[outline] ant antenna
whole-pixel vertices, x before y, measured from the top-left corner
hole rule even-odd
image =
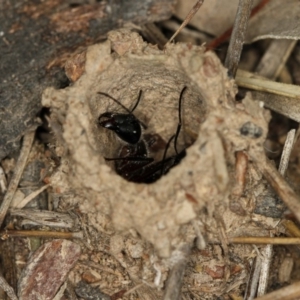
[[[164,173],[164,165],[166,158],[167,152],[170,145],[170,144],[176,135],[173,135],[168,141],[165,149],[162,161],[161,173],[161,177]]]
[[[130,114],[133,114],[134,109],[135,110],[139,103],[142,95],[142,89],[141,91],[140,89],[139,94],[137,101],[132,110],[130,110],[125,106],[118,100],[106,93],[102,92],[98,92],[98,94],[105,96],[109,98],[114,101],[114,102],[118,104]]]
[[[131,111],[132,114],[134,110],[135,110],[139,103],[142,95],[142,89],[141,91],[140,89],[139,94],[137,101],[135,105]]]
[[[178,138],[181,128],[182,124],[181,113],[181,108],[183,95],[187,88],[187,86],[183,86],[185,87],[183,88],[180,94],[179,102],[178,115],[179,113],[178,120],[179,120],[175,136],[172,137],[175,137],[174,144],[175,151],[177,155],[179,154],[177,148],[177,142]]]

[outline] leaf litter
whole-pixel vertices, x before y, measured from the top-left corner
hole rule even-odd
[[[88,272],[96,268],[108,270],[107,265],[115,266],[110,270],[111,276],[101,280],[100,288],[107,294],[114,295],[119,290],[126,289],[129,297],[136,295],[143,299],[158,299],[162,297],[162,288],[168,276],[168,270],[178,266],[178,262],[183,261],[186,269],[182,293],[188,299],[209,299],[227,294],[237,297],[243,293],[247,275],[257,248],[249,245],[231,245],[226,242],[233,238],[243,236],[268,236],[272,232],[285,232],[285,227],[277,226],[280,218],[257,214],[259,185],[267,186],[261,175],[262,169],[256,164],[264,161],[264,143],[267,137],[270,114],[248,93],[242,102],[234,102],[237,89],[233,80],[228,79],[226,72],[213,52],[205,52],[203,47],[182,44],[170,45],[163,52],[145,42],[134,32],[125,29],[111,32],[106,42],[89,47],[80,60],[81,72],[74,74],[71,67],[69,76],[75,83],[64,90],[46,89],[43,96],[43,105],[51,109],[51,121],[61,125],[61,139],[57,140],[56,151],[61,158],[61,165],[49,179],[53,189],[51,194],[54,199],[59,198],[59,211],[75,210],[86,219],[84,246],[88,249],[82,258],[92,256],[95,251],[100,250],[93,258],[95,265],[77,265],[69,276],[71,284],[81,286],[82,277],[91,284],[97,282],[95,275],[87,277]],[[166,140],[175,132],[178,121],[178,96],[183,85],[189,90],[184,100],[183,111],[184,118],[182,133],[178,141],[180,148],[188,147],[186,157],[164,177],[150,185],[129,183],[114,173],[112,165],[108,165],[103,157],[115,157],[122,143],[97,125],[98,116],[109,109],[119,111],[120,107],[98,96],[100,91],[111,94],[128,108],[133,105],[139,90],[143,91],[144,96],[136,114],[147,126],[148,132],[158,132]],[[238,178],[238,157],[246,158],[246,166]],[[70,60],[67,65],[76,67],[76,60]],[[102,266],[103,259],[107,260],[106,268]],[[192,247],[196,238],[198,249]]]

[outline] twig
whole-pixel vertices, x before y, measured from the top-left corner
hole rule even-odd
[[[22,208],[24,207],[32,200],[42,192],[50,186],[50,184],[48,184],[41,187],[41,188],[33,192],[26,197],[20,202],[14,206],[11,207],[18,208]]]
[[[282,220],[281,223],[285,228],[286,229],[288,234],[294,237],[300,237],[300,230],[293,221],[289,220]]]
[[[252,263],[251,270],[249,277],[249,279],[247,283],[246,290],[244,298],[244,300],[253,300],[255,296],[257,289],[258,282],[260,274],[261,268],[261,258],[258,256],[256,256]]]
[[[242,87],[259,91],[266,92],[287,97],[294,98],[298,100],[300,99],[300,87],[296,85],[281,83],[270,80],[258,75],[242,70],[238,70],[237,74],[236,79],[237,84]]]
[[[22,225],[28,224],[32,225],[36,225],[47,226],[51,228],[53,227],[68,228],[70,229],[74,227],[74,221],[69,214],[45,210],[27,209],[20,209],[10,208],[9,212],[11,217],[12,216],[23,217]]]
[[[167,44],[172,42],[173,40],[178,34],[189,22],[197,12],[203,4],[204,0],[197,0],[197,2],[190,11],[183,22],[173,35],[169,40],[167,43]]]
[[[18,300],[18,299],[12,287],[8,284],[4,278],[0,275],[0,288],[4,290],[7,294],[10,299],[13,300]]]
[[[237,70],[245,38],[248,22],[253,4],[253,0],[239,0],[238,8],[230,41],[224,65],[228,70],[228,75],[231,77],[235,77]]]
[[[7,183],[4,172],[1,166],[0,167],[0,190],[4,193],[6,192],[7,188]]]
[[[262,157],[257,157],[253,159],[257,167],[267,180],[281,199],[287,206],[292,212],[294,214],[298,221],[300,221],[300,199],[298,195],[294,191],[284,179],[281,175],[276,169],[274,165],[266,158],[260,158]]]
[[[263,244],[282,245],[296,245],[300,244],[300,238],[296,237],[263,237],[250,236],[246,237],[238,237],[228,238],[229,245],[230,244]]]
[[[292,40],[273,40],[260,61],[256,68],[256,72],[261,76],[265,77],[269,79],[274,80],[278,77],[286,63],[286,62],[294,48],[297,42],[298,41]]]
[[[0,207],[0,227],[1,227],[7,212],[15,193],[27,161],[35,135],[35,132],[31,132],[27,134],[26,134],[23,139],[23,143],[19,158],[16,164],[14,172],[8,187],[8,189],[5,195],[2,203]]]
[[[236,213],[241,215],[245,214],[244,208],[242,207],[240,199],[244,191],[246,182],[246,177],[248,165],[248,157],[243,151],[239,151],[236,153],[235,174],[235,178],[234,185],[232,189],[230,200],[230,209]]]
[[[191,247],[190,245],[185,245],[180,248],[180,249],[175,251],[172,256],[171,259],[175,259],[175,262],[174,262],[168,277],[166,284],[165,292],[163,300],[177,300],[181,299],[181,289],[183,278],[187,263],[187,259],[190,253]]]
[[[267,289],[269,278],[269,273],[272,259],[273,251],[273,245],[269,244],[261,249],[261,253],[263,257],[262,261],[261,262],[261,269],[258,286],[257,292],[257,296],[261,296],[265,294]]]
[[[262,249],[261,250],[263,257],[261,267],[261,272],[258,285],[257,296],[261,296],[265,294],[267,290],[270,269],[273,252],[273,245],[269,244]],[[285,143],[280,162],[279,169],[279,173],[283,176],[284,176],[287,169],[290,156],[293,147],[295,135],[295,131],[293,128],[288,134]],[[271,234],[271,238],[273,236],[272,232]]]
[[[76,232],[65,232],[45,231],[33,231],[19,230],[21,231],[15,230],[3,230],[5,231],[0,231],[0,239],[4,240],[8,238],[25,237],[36,237],[47,238],[68,239],[74,239],[72,238],[82,239],[83,237],[83,233],[82,231]]]
[[[274,291],[261,297],[255,298],[255,300],[286,300],[299,299],[300,295],[300,282],[297,282],[293,284],[285,287],[281,289]]]
[[[233,192],[235,196],[240,197],[244,191],[246,183],[246,177],[248,165],[248,156],[242,151],[238,151],[236,154],[235,174],[235,185],[234,190]]]
[[[285,175],[288,165],[292,149],[294,144],[295,134],[296,133],[295,129],[293,129],[288,132],[287,136],[283,150],[281,159],[279,167],[279,173],[283,176]]]

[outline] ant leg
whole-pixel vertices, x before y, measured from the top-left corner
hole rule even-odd
[[[179,120],[175,136],[174,145],[175,151],[178,156],[179,153],[177,149],[177,142],[181,128],[182,124],[181,111],[181,107],[182,103],[183,95],[187,88],[187,86],[184,86],[180,94],[179,102],[178,115],[179,113],[178,120]]]
[[[121,102],[110,95],[106,93],[102,92],[98,92],[98,94],[102,95],[112,100],[119,105],[124,109],[130,114],[131,114],[131,111],[121,103]]]

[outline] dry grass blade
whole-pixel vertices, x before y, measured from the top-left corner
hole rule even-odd
[[[240,0],[231,37],[225,61],[225,67],[228,68],[228,73],[230,77],[235,77],[243,46],[245,38],[248,22],[253,4],[253,0]]]
[[[284,147],[280,163],[279,167],[279,171],[282,176],[284,176],[286,172],[288,165],[291,153],[291,152],[293,148],[295,137],[295,133],[296,133],[295,129],[293,129],[288,132],[288,133]]]
[[[271,93],[288,97],[300,100],[300,87],[295,85],[281,83],[273,81],[267,79],[249,72],[241,70],[238,70],[237,74],[236,79],[237,84],[242,87],[252,89],[258,91]]]
[[[269,276],[271,263],[273,254],[273,245],[270,244],[268,245],[262,249],[261,248],[261,253],[263,258],[261,264],[261,269],[258,286],[257,293],[258,296],[264,295],[266,292],[269,280]]]
[[[282,245],[296,245],[300,244],[300,238],[296,237],[291,237],[293,238],[287,237],[264,237],[249,236],[245,237],[233,237],[228,239],[229,244],[263,244]]]
[[[287,231],[289,235],[296,237],[300,237],[300,230],[293,221],[289,220],[282,220],[281,223],[285,228]]]
[[[7,193],[6,193],[2,203],[0,207],[0,226],[2,225],[8,209],[12,200],[18,185],[24,169],[30,152],[33,141],[35,136],[35,132],[31,132],[27,134],[26,134],[23,139],[23,145],[15,168],[14,173],[8,187]]]
[[[237,72],[236,81],[239,86],[251,89],[253,90],[252,94],[254,99],[264,102],[265,106],[295,121],[300,122],[300,107],[299,103],[300,93],[300,87],[296,85],[286,84],[273,81],[269,80],[265,78],[246,71],[238,70]]]
[[[25,231],[11,230],[0,231],[0,239],[4,240],[8,238],[25,237],[37,237],[44,238],[65,239],[75,239],[73,238],[82,239],[83,237],[83,233],[82,231],[76,232],[66,232],[46,231],[29,231],[23,230]]]
[[[247,285],[244,299],[247,300],[253,300],[255,296],[257,288],[259,278],[261,270],[261,258],[257,256],[253,261],[249,278]]]
[[[268,48],[265,53],[255,71],[261,76],[274,80],[278,77],[286,63],[288,59],[296,44],[296,41],[284,40],[273,40]]]

